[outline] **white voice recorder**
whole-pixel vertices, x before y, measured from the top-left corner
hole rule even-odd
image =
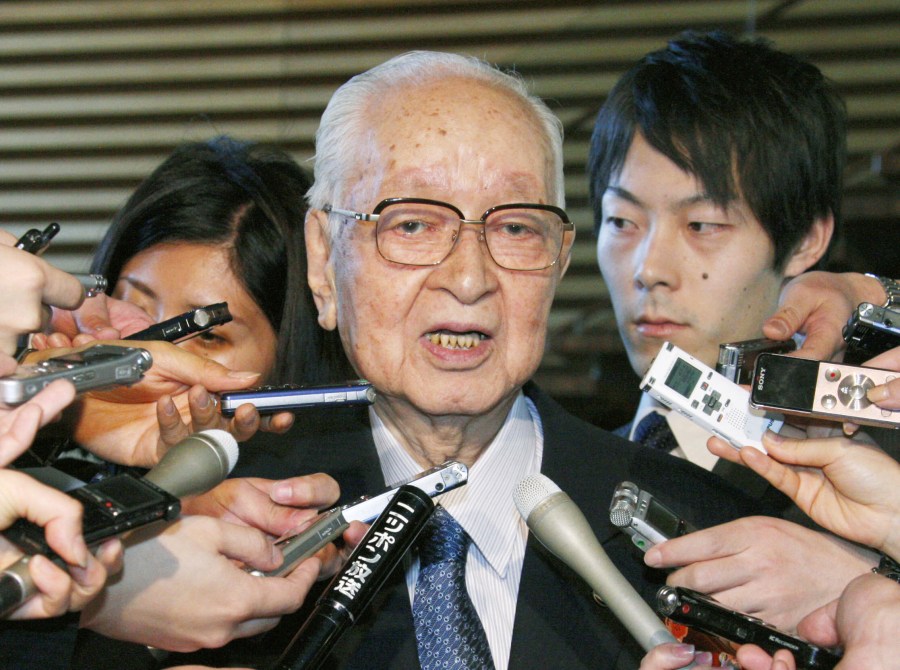
[[[748,445],[765,452],[761,439],[766,430],[779,431],[783,424],[783,417],[750,407],[750,393],[670,342],[665,342],[641,382],[641,389],[666,406],[682,414],[715,435],[727,441],[737,449]]]

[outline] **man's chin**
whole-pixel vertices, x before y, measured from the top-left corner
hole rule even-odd
[[[640,349],[627,350],[627,354],[632,368],[638,376],[643,377],[649,369],[658,352],[663,343],[659,343],[659,347],[652,348],[646,346]]]

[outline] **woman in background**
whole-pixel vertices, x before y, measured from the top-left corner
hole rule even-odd
[[[309,177],[287,153],[273,147],[220,136],[207,141],[181,145],[140,184],[114,218],[94,257],[91,272],[107,277],[112,297],[139,305],[156,322],[211,303],[227,302],[234,320],[176,346],[184,350],[213,360],[233,370],[259,374],[253,385],[312,384],[345,380],[354,376],[336,334],[320,329],[312,296],[307,286],[304,223]],[[152,465],[167,448],[192,432],[209,428],[228,428],[241,442],[259,429],[260,417],[249,404],[239,408],[233,420],[225,423],[216,408],[214,396],[199,385],[176,395],[177,404],[169,394],[135,398],[136,388],[84,395],[74,440],[92,452],[115,462]],[[289,428],[294,415],[283,413],[264,420],[265,429],[280,432]],[[71,344],[67,337],[52,335],[45,342],[55,347]],[[126,443],[133,446],[135,459],[116,457]],[[155,413],[147,401],[156,401]]]
[[[322,383],[352,376],[338,338],[318,326],[317,314],[306,280],[306,262],[303,232],[309,177],[289,155],[275,148],[220,136],[209,141],[182,145],[139,186],[113,220],[96,253],[90,272],[107,276],[113,297],[136,303],[158,321],[210,303],[227,301],[234,320],[180,346],[235,369],[260,371],[262,384]]]

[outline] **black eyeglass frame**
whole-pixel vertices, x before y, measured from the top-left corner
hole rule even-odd
[[[381,212],[389,206],[397,204],[421,204],[439,206],[450,210],[457,214],[460,224],[468,224],[485,226],[487,218],[496,211],[523,208],[543,210],[556,214],[560,219],[563,235],[559,250],[551,263],[542,267],[524,270],[507,268],[496,261],[485,239],[485,244],[492,259],[500,267],[514,271],[539,271],[551,267],[557,263],[565,246],[564,239],[566,231],[575,231],[575,225],[562,208],[551,205],[532,203],[507,203],[494,206],[486,210],[479,219],[472,220],[466,219],[460,209],[449,203],[431,199],[411,197],[395,197],[382,200],[374,208],[371,214],[333,207],[330,203],[321,208],[328,214],[335,214],[359,221],[378,222]],[[376,233],[376,247],[383,258],[389,262],[416,267],[427,267],[439,265],[450,256],[454,249],[459,236],[457,232],[452,244],[443,258],[435,263],[406,263],[387,258],[381,250]]]

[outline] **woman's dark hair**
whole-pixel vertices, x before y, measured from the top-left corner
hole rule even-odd
[[[648,54],[622,76],[611,91],[599,113],[592,136],[588,164],[590,195],[596,227],[602,220],[601,199],[610,182],[621,169],[636,132],[640,133],[653,148],[700,181],[713,201],[723,206],[741,195],[775,245],[775,268],[780,270],[816,219],[833,215],[837,234],[841,216],[842,175],[846,156],[846,110],[830,82],[815,66],[771,47],[765,40],[739,40],[723,31],[704,33],[688,32],[671,41],[665,49]]]
[[[307,270],[304,239],[305,194],[311,184],[309,176],[288,154],[271,146],[238,141],[222,135],[209,141],[182,145],[140,184],[115,216],[94,257],[91,272],[105,275],[114,288],[124,265],[137,254],[161,243],[185,243],[219,245],[228,248],[232,270],[277,333],[276,363],[265,381],[269,384],[326,382],[354,376],[335,331],[326,331],[317,325],[317,311],[306,282]]]

